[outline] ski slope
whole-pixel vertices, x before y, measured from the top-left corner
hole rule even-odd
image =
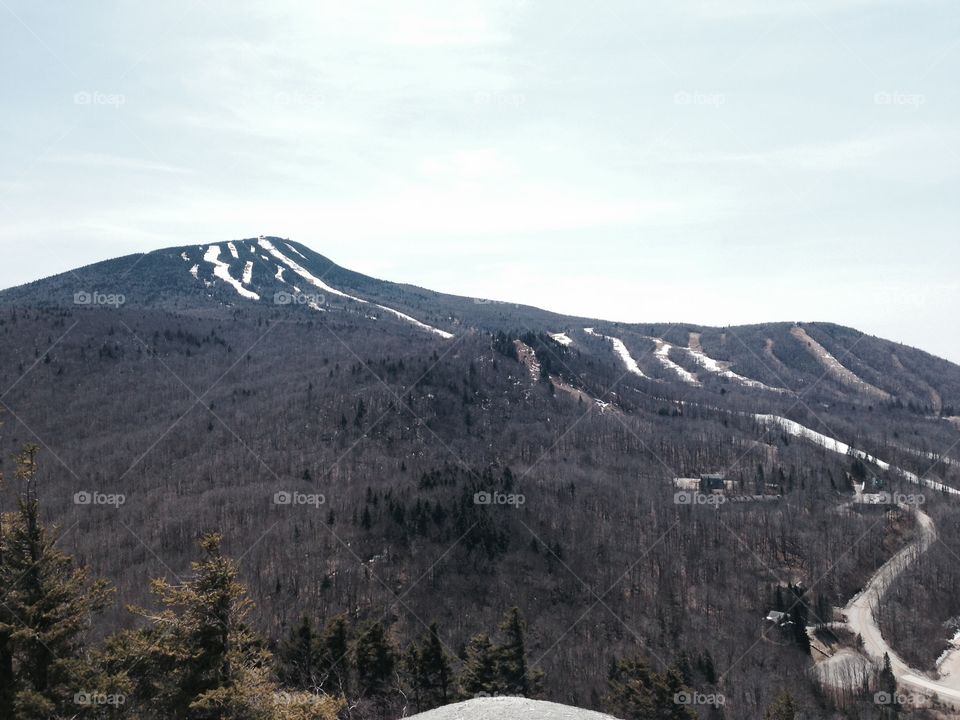
[[[259,301],[260,297],[258,294],[243,287],[242,283],[230,275],[228,265],[219,259],[221,249],[219,245],[214,244],[209,246],[204,256],[204,261],[214,266],[214,275],[228,284],[236,290],[238,294],[245,298],[252,300]]]
[[[438,335],[445,339],[454,338],[453,334],[423,323],[408,315],[389,307],[368,301],[341,291],[334,288],[313,275],[302,266],[282,253],[268,240],[261,237],[258,241],[260,247],[312,285],[328,294],[351,300],[355,302],[375,307],[417,327],[422,330]],[[302,257],[301,253],[287,245],[292,250]]]
[[[875,465],[883,470],[895,472],[911,483],[951,495],[960,496],[960,490],[936,481],[921,477],[914,473],[892,465],[889,463],[840,441],[815,431],[796,422],[780,416],[763,414],[758,414],[753,417],[763,424],[773,425],[785,431],[792,436],[807,440],[835,453],[856,457],[867,462]]]
[[[802,328],[797,326],[792,328],[790,332],[821,364],[833,379],[846,386],[878,399],[888,401],[891,397],[889,393],[863,380],[852,371],[847,368],[833,355]]]
[[[288,243],[284,243],[289,250],[305,260],[307,260],[307,259],[303,254],[290,244]]]
[[[655,343],[656,347],[654,354],[663,367],[677,375],[681,381],[689,385],[696,386],[702,385],[695,375],[673,361],[668,355],[674,346],[659,338],[648,337],[649,340]]]
[[[604,339],[612,343],[615,352],[622,360],[628,372],[642,378],[647,378],[625,345],[620,339],[610,336],[606,336],[596,332],[594,328],[583,328],[587,334]]]
[[[726,367],[718,361],[710,357],[701,349],[686,348],[684,349],[698,365],[702,367],[708,372],[730,380],[746,387],[778,393],[789,393],[789,391],[783,388],[772,387],[762,382],[750,379],[735,372]]]

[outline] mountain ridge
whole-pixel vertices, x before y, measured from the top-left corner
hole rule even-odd
[[[0,464],[26,444],[40,444],[44,512],[64,529],[63,548],[118,587],[118,600],[105,619],[115,626],[132,623],[122,607],[141,602],[150,578],[186,572],[200,530],[222,531],[227,551],[242,558],[259,628],[270,638],[282,638],[305,612],[324,620],[346,612],[357,626],[383,618],[398,642],[409,642],[435,620],[454,655],[478,632],[490,632],[510,605],[520,606],[529,620],[532,658],[547,672],[547,699],[599,709],[609,660],[649,649],[649,661],[677,662],[679,649],[730,676],[729,703],[748,719],[750,706],[770,704],[769,667],[804,678],[806,668],[790,642],[757,645],[756,630],[787,582],[807,581],[812,609],[852,597],[899,543],[909,524],[891,508],[889,523],[865,513],[835,514],[863,482],[901,492],[929,491],[932,513],[950,513],[950,498],[937,488],[960,488],[953,417],[960,402],[960,367],[838,324],[802,324],[807,343],[791,322],[715,328],[684,324],[628,324],[565,316],[524,306],[481,302],[354,274],[298,243],[283,253],[280,239],[263,238],[305,273],[269,252],[258,239],[178,247],[108,261],[0,293]],[[674,480],[718,473],[729,479],[736,501],[702,506],[682,503]],[[945,617],[933,614],[908,642],[937,649]],[[100,496],[125,498],[121,507],[79,506],[74,498]],[[324,295],[323,302],[274,302],[278,292]],[[275,502],[295,494],[325,500],[314,508]],[[524,504],[502,506],[476,498],[520,497]],[[715,689],[716,675],[696,672],[697,684]],[[595,588],[614,588],[598,610]],[[13,502],[9,487],[0,489],[0,502]]]
[[[687,323],[627,323],[565,315],[537,307],[447,294],[425,288],[375,278],[343,267],[302,243],[276,237],[263,236],[208,244],[174,246],[95,263],[0,292],[0,304],[59,307],[116,300],[126,306],[211,316],[230,312],[359,313],[367,320],[406,324],[410,330],[430,332],[448,340],[463,332],[507,332],[562,333],[576,348],[612,342],[626,369],[635,368],[642,377],[663,383],[716,388],[778,392],[798,392],[809,386],[832,387],[832,399],[852,396],[858,402],[900,403],[925,408],[932,414],[953,417],[960,402],[960,366],[924,351],[832,323],[771,322],[740,326],[713,327]],[[642,356],[643,369],[636,365],[631,353]],[[592,329],[592,338],[583,336],[583,328]]]
[[[172,262],[183,253],[196,253],[181,263],[189,267],[195,264],[203,268],[204,262],[198,251],[215,246],[224,247],[239,244],[247,250],[261,239],[285,244],[299,254],[311,253],[312,271],[321,268],[320,279],[330,276],[330,283],[342,282],[346,288],[362,294],[368,293],[374,298],[387,287],[408,296],[408,304],[428,301],[453,303],[462,312],[464,306],[474,306],[475,310],[510,308],[521,312],[504,314],[492,320],[489,312],[468,313],[486,319],[479,324],[504,327],[511,321],[525,320],[544,332],[553,323],[567,326],[579,324],[631,329],[646,327],[679,329],[688,332],[719,331],[732,328],[744,330],[811,326],[857,333],[895,347],[924,353],[930,357],[958,367],[956,363],[921,348],[878,336],[865,334],[855,328],[828,321],[771,321],[741,325],[711,326],[687,321],[627,322],[587,316],[569,315],[532,305],[446,293],[407,283],[385,280],[346,268],[303,243],[274,236],[260,236],[206,244],[170,246],[142,253],[134,253],[96,262],[32,281],[0,290],[0,302],[49,304],[56,305],[73,302],[66,289],[102,285],[95,290],[102,292],[129,290],[128,275],[148,269],[153,274],[157,269],[148,261],[161,258],[170,262],[168,269],[180,268],[180,264]],[[149,304],[157,302],[156,294],[135,292],[124,298],[127,302]],[[243,263],[245,258],[235,258],[231,266]],[[176,287],[171,294],[181,294],[184,288]],[[193,291],[202,291],[201,285],[193,284]],[[141,267],[143,260],[148,260],[147,268]],[[263,260],[261,252],[254,255]]]

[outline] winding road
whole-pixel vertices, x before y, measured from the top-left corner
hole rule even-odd
[[[874,574],[862,591],[849,602],[844,611],[849,629],[862,637],[866,655],[881,662],[885,654],[889,656],[894,674],[901,687],[926,695],[936,695],[940,700],[960,708],[960,675],[954,672],[938,680],[931,679],[921,671],[910,667],[886,642],[874,617],[874,612],[891,584],[937,540],[937,532],[933,520],[919,508],[900,504],[903,509],[914,512],[920,532],[919,538],[898,552]],[[835,439],[817,432],[789,419],[773,415],[755,415],[756,419],[763,424],[773,425],[792,435],[814,443],[832,452],[865,460],[885,470],[894,472],[912,484],[952,496],[960,496],[958,489],[892,465]],[[959,650],[950,654],[943,667],[958,666]],[[841,508],[849,507],[852,503],[845,503]]]
[[[960,683],[949,685],[941,681],[932,680],[919,671],[907,665],[884,639],[874,617],[874,610],[894,580],[934,543],[937,537],[935,523],[926,513],[916,508],[915,514],[920,532],[919,538],[896,554],[876,572],[862,591],[850,601],[844,610],[848,625],[852,631],[862,637],[865,652],[874,659],[882,662],[884,654],[889,656],[894,674],[901,685],[925,694],[935,694],[942,700],[960,706]],[[908,506],[900,506],[909,510]]]

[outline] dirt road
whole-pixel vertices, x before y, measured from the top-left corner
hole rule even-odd
[[[873,613],[892,582],[932,545],[937,536],[935,525],[930,517],[920,510],[915,511],[920,531],[920,537],[895,555],[877,571],[860,594],[854,597],[844,610],[850,629],[863,638],[865,652],[875,660],[882,661],[884,654],[889,655],[893,671],[899,683],[906,689],[914,690],[929,695],[935,694],[942,700],[960,707],[960,681],[953,679],[949,682],[932,680],[920,671],[910,667],[896,654],[883,637]]]

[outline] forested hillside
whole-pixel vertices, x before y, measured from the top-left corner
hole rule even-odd
[[[679,717],[763,718],[785,695],[808,717],[883,716],[873,700],[881,675],[826,693],[809,672],[817,658],[806,627],[828,626],[876,569],[917,534],[913,516],[895,503],[847,509],[857,489],[922,494],[940,527],[957,525],[957,501],[910,478],[960,487],[957,415],[960,404],[960,367],[920,351],[822,322],[721,328],[663,324],[635,325],[566,317],[533,308],[449,296],[353,274],[298,243],[263,238],[129,256],[0,293],[0,447],[5,481],[0,508],[16,515],[18,498],[33,497],[58,549],[115,590],[98,602],[86,642],[122,657],[116,632],[149,633],[156,612],[130,613],[127,606],[151,607],[151,580],[163,577],[153,596],[177,600],[197,556],[231,558],[251,601],[247,623],[274,692],[326,692],[349,717],[393,717],[483,693],[522,694],[632,717],[624,688],[669,687],[725,701],[673,706]],[[931,672],[960,612],[951,602],[960,567],[943,551],[914,569],[915,579],[897,589],[884,613],[902,652]],[[348,657],[342,672],[303,669],[297,642]],[[673,479],[723,474],[725,492],[679,493]],[[27,446],[38,447],[30,488],[11,460]],[[495,674],[511,645],[516,666],[509,682]],[[909,607],[923,608],[923,624],[902,621]],[[769,612],[782,611],[794,624],[770,625]],[[791,419],[811,432],[802,437],[777,419]],[[812,432],[854,448],[837,452]],[[127,692],[143,699],[156,691],[138,687]],[[942,540],[958,553],[952,530]]]

